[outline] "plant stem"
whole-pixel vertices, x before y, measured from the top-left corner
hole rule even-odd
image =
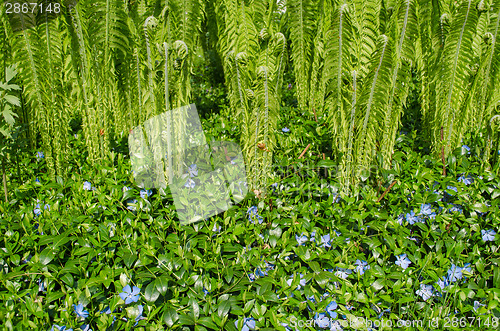
[[[2,163],[2,167],[3,181],[3,185],[5,198],[5,202],[8,203],[8,196],[7,185],[7,181],[5,167],[5,161],[3,158]]]

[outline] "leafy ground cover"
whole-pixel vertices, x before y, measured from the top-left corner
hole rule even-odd
[[[12,200],[0,205],[0,228],[3,234],[0,252],[1,273],[0,298],[0,319],[5,329],[81,330],[193,330],[392,329],[423,329],[438,328],[497,329],[499,320],[500,280],[499,256],[500,182],[496,168],[486,172],[479,161],[482,146],[470,135],[469,145],[456,150],[447,162],[446,176],[442,175],[442,164],[427,156],[415,131],[407,127],[400,134],[391,170],[375,170],[367,176],[356,195],[342,197],[338,192],[332,162],[323,159],[321,126],[314,122],[305,122],[295,108],[289,108],[282,119],[275,162],[279,174],[264,200],[250,195],[240,205],[206,221],[185,226],[178,225],[169,192],[138,189],[132,180],[125,144],[115,144],[110,162],[92,167],[86,163],[82,138],[78,130],[72,137],[71,178],[48,181],[43,151],[33,152],[20,157],[20,177],[14,172],[9,179]],[[238,134],[229,119],[215,113],[203,121],[208,136],[235,140]],[[296,159],[302,148],[311,140],[314,145],[302,159]]]

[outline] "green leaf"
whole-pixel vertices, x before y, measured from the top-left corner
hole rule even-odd
[[[156,286],[156,289],[163,295],[167,292],[168,286],[168,279],[164,276],[160,276],[162,277],[157,278],[155,282]]]
[[[42,251],[40,255],[39,260],[42,265],[46,265],[50,263],[54,258],[56,254],[56,252],[52,250],[52,248],[51,247],[47,247]]]
[[[145,297],[146,301],[151,302],[155,302],[158,298],[160,295],[160,294],[156,287],[155,281],[151,281],[153,282],[149,283],[145,290]]]
[[[172,327],[174,324],[179,318],[179,317],[175,309],[171,308],[170,308],[166,310],[163,315],[163,321],[168,325],[166,326]]]

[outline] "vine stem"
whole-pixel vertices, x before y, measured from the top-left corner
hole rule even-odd
[[[7,183],[5,167],[5,159],[3,159],[2,162],[2,167],[3,185],[5,198],[5,202],[8,203],[8,198]]]

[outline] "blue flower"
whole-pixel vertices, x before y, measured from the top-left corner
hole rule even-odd
[[[335,273],[336,276],[343,279],[347,279],[348,277],[352,272],[352,270],[350,269],[348,269],[337,267],[337,271]]]
[[[396,257],[397,261],[396,260],[395,264],[398,265],[404,269],[407,269],[412,262],[408,259],[406,254],[402,254]]]
[[[461,279],[463,277],[462,272],[462,268],[459,267],[454,264],[452,264],[452,265],[448,271],[448,278],[450,282],[454,282]]]
[[[426,301],[434,295],[434,288],[432,285],[420,284],[420,289],[416,291],[416,294],[421,296],[425,302]]]
[[[469,185],[473,183],[474,181],[474,179],[469,175],[466,177],[462,175],[458,179],[458,181],[464,183],[465,185]]]
[[[88,311],[84,310],[84,306],[82,304],[78,304],[78,305],[73,304],[74,310],[74,311],[79,318],[84,318],[88,317]]]
[[[306,281],[302,273],[299,274],[300,278],[299,284],[296,289],[297,290],[299,290],[301,287],[306,285]],[[289,276],[291,277],[287,280],[287,283],[290,287],[293,281],[293,276]]]
[[[356,264],[356,268],[355,269],[358,274],[363,275],[366,270],[370,269],[370,267],[366,261],[362,261],[358,259],[357,259],[354,264],[355,266]]]
[[[51,329],[51,331],[73,331],[73,329],[72,328],[68,329],[66,329],[66,326],[53,325]]]
[[[39,291],[40,292],[45,292],[45,290],[44,281],[42,279],[38,279]]]
[[[284,127],[283,129],[282,127],[282,132],[286,133],[290,131],[291,130],[286,127]]]
[[[44,153],[40,151],[39,151],[36,153],[37,159],[43,159],[44,157]]]
[[[255,217],[258,221],[260,225],[261,224],[263,223],[263,218],[258,214],[258,210],[256,206],[252,206],[248,208],[247,212],[250,223],[251,221],[254,225],[255,223]]]
[[[191,178],[189,178],[184,186],[184,187],[189,188],[193,188],[197,185],[196,184]]]
[[[413,210],[411,212],[406,214],[406,220],[408,221],[410,225],[412,225],[417,222],[423,222],[422,218],[418,215],[417,216]]]
[[[320,247],[332,248],[331,247],[331,245],[330,240],[331,242],[330,234],[325,234],[327,235],[321,236],[321,242]]]
[[[90,182],[86,181],[83,184],[83,190],[87,190],[88,191],[92,190],[92,184]]]
[[[462,148],[462,152],[465,153],[465,149],[468,153],[466,154],[470,154],[470,147],[466,146],[468,145],[463,145]]]
[[[423,215],[424,215],[428,216],[432,214],[431,204],[427,203],[428,204],[423,204],[421,205],[421,209],[420,213]]]
[[[127,200],[127,209],[132,210],[130,211],[134,211],[136,210],[136,206],[135,205],[137,202],[137,200],[135,199],[131,200]]]
[[[443,277],[439,279],[436,283],[441,289],[442,290],[444,290],[450,283],[447,277],[443,276]]]
[[[190,177],[193,177],[198,175],[197,165],[195,164],[193,164],[188,167],[188,170]]]
[[[326,308],[326,312],[331,318],[336,319],[337,317],[337,313],[333,310],[336,310],[338,306],[336,302],[335,301],[331,301],[327,306]]]
[[[206,297],[207,294],[211,294],[210,293],[203,285],[203,292]]]
[[[329,319],[326,315],[325,313],[316,313],[315,318],[314,316],[315,324],[320,328],[328,328],[330,324],[330,320]]]
[[[449,212],[457,212],[462,213],[463,210],[461,206],[456,204],[452,204],[452,206],[449,210]]]
[[[140,296],[139,297],[140,290],[138,287],[134,286],[133,285],[133,289],[131,289],[130,285],[126,285],[123,289],[123,292],[118,295],[125,301],[125,304],[128,304],[132,302],[136,302],[138,301]]]
[[[35,182],[40,183],[40,181],[37,177],[35,181]]]
[[[34,212],[35,216],[39,216],[41,213],[40,204],[38,203],[35,207]]]
[[[143,305],[139,305],[137,306],[138,310],[138,313],[135,319],[136,323],[133,325],[136,326],[140,320],[144,319],[146,318],[142,316],[143,312]]]
[[[90,325],[88,324],[84,324],[80,327],[82,331],[92,331],[92,329],[90,329]]]
[[[141,188],[140,195],[142,199],[148,199],[146,198],[152,195],[152,190],[148,190],[142,189]]]
[[[485,306],[485,304],[482,304],[478,301],[474,301],[474,305],[473,307],[474,311],[477,311],[481,306]]]
[[[295,236],[296,241],[297,241],[299,246],[301,246],[305,244],[308,240],[308,237],[302,233],[301,234],[300,236],[296,235]]]
[[[248,275],[250,282],[252,282],[256,280],[256,278],[254,274],[252,273],[248,274]]]
[[[250,317],[251,318],[244,318],[244,320],[242,328],[241,327],[240,331],[245,331],[254,330],[256,326],[256,322],[255,322],[254,318]],[[235,326],[238,327],[238,321],[235,321]]]
[[[486,242],[489,241],[494,241],[495,239],[496,232],[492,229],[488,229],[490,230],[481,230],[481,232],[482,240]]]
[[[220,232],[221,228],[221,226],[217,226],[217,223],[214,223],[214,226],[212,230],[214,232]]]
[[[110,314],[113,312],[111,311],[109,306],[108,305],[105,309],[100,312],[101,313]]]

